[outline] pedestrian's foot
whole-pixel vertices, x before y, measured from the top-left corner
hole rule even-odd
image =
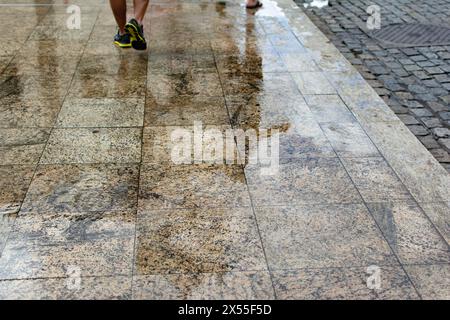
[[[146,40],[144,36],[143,26],[138,23],[139,22],[134,19],[132,19],[126,24],[125,28],[131,36],[131,44],[134,49],[139,50],[146,50],[147,46]]]
[[[246,8],[249,9],[254,9],[262,7],[263,4],[258,0],[248,0],[246,4]]]
[[[120,34],[120,31],[118,31],[114,38],[114,44],[121,48],[129,48],[133,45],[131,43],[130,34],[128,33]]]

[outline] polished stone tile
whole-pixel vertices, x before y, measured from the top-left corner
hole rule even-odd
[[[72,128],[73,127],[138,127],[143,125],[145,98],[125,98],[121,99],[105,98],[100,99],[84,98],[70,98],[65,100],[57,120],[56,125],[58,127]]]
[[[316,120],[320,123],[326,122],[345,123],[352,123],[357,121],[351,112],[346,106],[338,95],[305,95],[305,99],[313,114]]]
[[[41,159],[41,163],[47,164],[52,163],[134,163],[140,162],[141,152],[141,128],[71,128],[69,129],[57,129],[53,130]]]
[[[195,121],[201,122],[205,125],[217,125],[221,126],[230,124],[227,108],[223,97],[194,96],[189,95],[187,96],[174,96],[168,99],[157,99],[149,97],[146,102],[145,126],[193,126]]]
[[[372,203],[368,204],[370,210],[380,228],[391,247],[404,264],[419,264],[450,263],[450,251],[448,245],[437,231],[418,206],[412,202],[395,202],[393,203]]]
[[[298,53],[293,53],[287,52],[289,53],[284,53],[280,54],[281,59],[286,66],[287,71],[292,72],[317,72],[320,70],[312,59],[308,54]]]
[[[147,57],[140,55],[85,55],[81,59],[77,69],[77,72],[81,74],[96,75],[120,75],[128,77],[139,77],[146,76],[147,72]]]
[[[5,245],[10,232],[14,224],[17,214],[13,213],[8,213],[0,212],[0,258]]]
[[[450,299],[450,293],[449,289],[450,283],[450,265],[446,264],[441,265],[429,265],[405,266],[405,268],[410,277],[423,299],[428,300],[446,300]]]
[[[8,97],[0,99],[0,128],[12,128],[35,127],[52,127],[62,104],[56,100],[49,100],[41,99],[37,100],[33,99],[22,99],[16,96]]]
[[[359,124],[355,123],[321,123],[321,126],[324,132],[337,154],[341,157],[371,157],[380,156],[379,152]]]
[[[35,166],[15,165],[10,165],[8,166],[0,166],[0,214],[13,213],[17,213],[26,194],[34,172]]]
[[[178,74],[201,73],[213,73],[217,72],[216,66],[216,62],[212,53],[206,54],[170,54],[162,53],[160,54],[150,54],[148,58],[148,74],[154,74],[173,75]]]
[[[59,213],[105,211],[132,211],[136,209],[138,186],[138,166],[100,165],[40,165],[38,169],[29,190],[21,211],[23,213],[33,212],[40,213]]]
[[[271,53],[258,54],[258,53],[251,50],[239,55],[218,55],[216,58],[217,68],[220,74],[229,73],[257,73],[284,72],[288,71],[280,57],[275,51]]]
[[[131,279],[126,276],[116,276],[112,277],[80,277],[79,287],[76,280],[69,278],[35,279],[11,280],[0,281],[0,300],[122,300],[131,298]]]
[[[152,300],[165,299],[243,299],[247,300],[258,299],[274,299],[272,284],[268,272],[233,272],[231,273],[177,274],[163,275],[152,275],[135,277],[133,283],[133,299],[148,299]]]
[[[31,40],[47,40],[78,41],[87,41],[89,38],[91,33],[92,27],[88,27],[79,29],[80,30],[74,29],[70,30],[70,29],[56,25],[42,25],[34,28],[28,39]]]
[[[365,129],[370,136],[372,140],[396,173],[418,202],[444,202],[450,200],[450,177],[446,170],[440,165],[414,135],[410,132],[408,128],[399,121],[391,123],[379,122],[367,124]]]
[[[75,71],[80,57],[74,56],[38,56],[16,56],[10,63],[4,72],[5,75],[36,75],[49,74],[53,76],[64,74],[72,75]]]
[[[341,159],[346,169],[363,198],[367,202],[380,202],[402,200],[413,200],[412,196],[383,158],[374,157],[376,158],[343,158]]]
[[[133,97],[143,97],[145,94],[146,77],[139,77],[131,76],[133,77],[118,75],[94,74],[77,74],[74,78],[69,93],[70,97],[91,98],[102,98],[106,97],[111,98],[116,97],[120,98]]]
[[[438,203],[420,203],[420,207],[421,206],[425,213],[441,234],[444,237],[448,244],[450,244],[450,202],[440,202]]]
[[[70,276],[73,270],[78,270],[81,276],[131,275],[134,239],[135,222],[132,214],[121,215],[115,212],[109,217],[105,214],[91,214],[71,215],[70,216],[33,214],[18,217],[11,232],[0,260],[0,279],[26,279]]]
[[[10,62],[13,58],[13,56],[0,56],[0,74],[4,73],[3,72],[7,67]]]
[[[147,212],[144,218],[138,220],[136,243],[135,274],[185,273],[190,272],[198,273],[207,272],[218,272],[238,270],[266,270],[266,265],[264,255],[255,220],[251,217],[239,217],[237,211],[244,211],[240,210],[229,209],[232,213],[228,215],[221,212],[215,216],[215,209],[211,210],[202,214],[197,214],[198,210],[190,211],[173,209],[169,211]],[[249,211],[240,213],[242,215],[249,215]]]
[[[147,80],[147,87],[148,97],[153,98],[173,98],[181,95],[194,96],[198,95],[219,97],[223,96],[221,84],[217,73],[196,73],[191,72],[187,73],[177,74],[172,75],[160,74],[149,74]]]
[[[140,185],[139,212],[155,209],[170,208],[224,207],[233,207],[250,206],[250,200],[242,167],[238,165],[212,165],[208,164],[188,165],[180,165],[162,164],[158,165],[148,164],[144,164],[141,168]]]
[[[34,41],[30,40],[25,42],[20,51],[18,51],[16,57],[21,57],[23,60],[27,57],[49,57],[53,58],[58,57],[79,57],[83,52],[84,46],[85,48],[85,43],[80,41],[64,41],[48,40]],[[42,60],[43,62],[46,60]]]
[[[24,128],[17,129],[14,128],[10,129],[0,129],[0,164],[5,165],[23,164],[32,165],[38,163],[43,150],[49,137],[50,129]]]
[[[231,73],[221,74],[221,80],[223,85],[223,89],[226,97],[232,96],[247,95],[253,96],[258,95],[268,95],[284,97],[300,96],[296,84],[289,73],[263,73]]]
[[[307,95],[335,94],[336,92],[335,90],[329,82],[324,74],[320,72],[297,72],[292,74],[292,76],[298,86],[299,89],[302,94]]]
[[[419,298],[413,286],[404,272],[401,267],[393,266],[384,266],[380,268],[381,287],[378,289],[370,289],[368,286],[368,279],[372,275],[367,272],[366,267],[361,268],[307,269],[292,271],[278,271],[273,273],[274,284],[277,298],[283,300],[299,299],[314,300],[380,300],[406,300]]]
[[[257,219],[270,270],[309,268],[341,267],[379,265],[392,265],[396,263],[396,259],[364,205],[358,204],[356,205],[313,205],[293,207],[263,207],[254,209]]]
[[[6,98],[11,99],[23,100],[21,99],[38,101],[42,99],[47,100],[51,99],[57,101],[62,101],[66,94],[72,77],[68,74],[61,74],[57,76],[48,74],[42,74],[40,75],[27,75],[7,76],[9,75],[0,76],[0,101],[2,101]]]
[[[283,161],[280,161],[278,174],[272,175],[261,175],[261,167],[257,166],[247,166],[245,171],[249,186],[249,190],[255,206],[278,205],[311,204],[316,203],[358,203],[362,201],[356,189],[338,159],[334,158],[307,158]]]

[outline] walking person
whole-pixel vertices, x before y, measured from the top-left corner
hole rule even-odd
[[[128,23],[126,21],[127,7],[126,0],[110,0],[110,4],[116,21],[118,26],[118,32],[114,38],[114,43],[121,48],[127,48],[132,47],[137,50],[146,50],[147,46],[146,40],[144,36],[143,21],[149,2],[149,0],[133,0],[134,10],[134,18],[130,19]]]

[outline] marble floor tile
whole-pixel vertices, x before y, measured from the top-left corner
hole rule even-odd
[[[280,54],[281,59],[286,66],[287,71],[292,72],[318,72],[319,69],[312,58],[308,54],[296,53],[292,53],[288,52]]]
[[[0,258],[10,232],[14,224],[17,214],[13,213],[6,213],[0,212]]]
[[[148,97],[146,103],[145,126],[193,126],[195,121],[201,122],[205,125],[216,125],[221,126],[230,124],[227,108],[226,108],[224,97],[194,96],[175,96],[162,100]]]
[[[51,40],[74,41],[86,41],[89,39],[92,29],[93,28],[82,28],[78,30],[76,29],[71,30],[64,27],[59,26],[55,25],[42,25],[40,26],[36,26],[29,36],[28,40]]]
[[[138,186],[138,169],[137,165],[123,166],[112,165],[40,165],[32,182],[21,211],[23,213],[68,213],[102,211],[132,211],[136,209]]]
[[[254,205],[258,206],[277,205],[312,204],[325,203],[359,203],[363,201],[352,183],[344,168],[336,158],[305,158],[300,159],[281,161],[279,165],[278,174],[270,175],[262,175],[261,166],[246,166],[245,171]]]
[[[257,219],[270,270],[310,268],[344,267],[378,265],[392,265],[398,262],[363,204],[356,205],[314,205],[290,207],[262,207],[254,209]]]
[[[0,129],[0,163],[3,165],[13,165],[17,164],[32,165],[38,163],[50,134],[50,129],[26,128],[15,129],[14,127],[10,129]]]
[[[298,87],[300,91],[303,95],[317,95],[336,94],[335,90],[329,82],[324,74],[320,72],[296,72],[291,74]]]
[[[131,298],[131,281],[129,277],[125,276],[115,276],[113,277],[81,277],[79,286],[76,282],[70,278],[29,279],[17,280],[8,280],[0,281],[0,300],[127,300]]]
[[[52,127],[56,119],[61,106],[61,104],[58,100],[48,99],[41,99],[37,100],[33,99],[23,99],[16,96],[8,97],[0,99],[0,128],[13,128],[36,127],[47,128]]]
[[[163,299],[242,299],[248,300],[257,299],[273,299],[274,295],[270,277],[267,272],[234,272],[230,273],[179,274],[161,275],[136,276],[133,281],[133,299],[148,299],[152,300]]]
[[[141,128],[68,128],[53,130],[41,159],[41,163],[47,164],[80,163],[139,163],[141,156]]]
[[[403,264],[419,264],[450,263],[450,250],[448,245],[419,207],[413,202],[395,202],[393,203],[369,203],[368,207],[388,242]]]
[[[118,98],[139,97],[143,97],[145,94],[146,77],[133,77],[117,75],[95,74],[76,74],[72,83],[69,93],[69,97],[88,98]]]
[[[383,202],[401,200],[413,200],[412,196],[383,158],[373,157],[375,158],[341,158],[343,164],[352,179],[352,180],[366,202]]]
[[[274,284],[277,298],[283,300],[289,300],[293,299],[298,300],[368,300],[401,300],[420,299],[411,283],[401,267],[397,266],[384,266],[380,268],[380,288],[368,288],[368,281],[371,274],[367,272],[367,268],[323,269],[305,269],[293,271],[281,271],[273,272]]]
[[[314,115],[315,119],[320,123],[326,122],[343,123],[351,123],[356,122],[356,119],[338,95],[304,95],[306,102]]]
[[[138,127],[143,125],[145,98],[125,98],[121,99],[105,98],[100,99],[88,98],[69,98],[65,100],[58,117],[56,124],[57,127],[69,128],[78,127]]]
[[[186,165],[160,164],[156,165],[152,164],[144,164],[141,168],[140,183],[139,206],[139,212],[156,209],[171,208],[221,207],[233,207],[250,206],[250,199],[246,185],[244,171],[240,165],[216,165],[208,164]]]
[[[10,214],[18,212],[26,194],[34,173],[35,166],[23,165],[9,165],[7,166],[0,166],[0,214]]]
[[[405,268],[412,281],[424,300],[446,300],[450,299],[450,294],[449,290],[450,282],[450,264],[443,264],[441,265],[427,265],[405,266]]]
[[[133,253],[135,222],[133,214],[126,214],[114,213],[110,216],[100,213],[90,213],[86,214],[63,216],[59,214],[55,215],[32,214],[19,216],[16,220],[0,259],[0,279],[26,279],[60,277],[67,277],[75,270],[82,276],[131,275]]]
[[[373,157],[380,156],[378,150],[358,123],[327,123],[321,123],[321,126],[324,132],[337,154],[341,157]]]
[[[128,77],[142,77],[147,75],[147,57],[140,55],[89,55],[85,54],[81,59],[76,71],[81,74],[94,75],[120,75]]]
[[[213,208],[198,215],[197,211],[173,209],[169,211],[148,212],[138,220],[136,240],[135,274],[140,275],[146,274],[179,273],[191,272],[196,273],[241,270],[255,271],[267,269],[263,251],[256,224],[254,218],[248,216],[250,211],[238,213],[234,209],[228,209],[233,212],[230,216],[217,214]]]
[[[229,73],[256,73],[260,72],[267,73],[274,72],[278,73],[281,72],[287,72],[288,70],[279,56],[276,52],[260,54],[251,50],[239,55],[218,55],[216,58],[217,68],[220,74]]]
[[[420,203],[421,208],[423,209],[425,213],[441,234],[444,237],[448,244],[450,244],[450,202],[440,202],[436,203]]]
[[[217,73],[196,73],[191,72],[187,73],[171,75],[161,74],[149,74],[147,80],[147,96],[151,98],[161,98],[172,99],[180,95],[195,96],[199,95],[213,97],[219,97],[223,96],[221,84]]]

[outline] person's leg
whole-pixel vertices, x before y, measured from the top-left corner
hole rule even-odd
[[[125,34],[126,14],[127,9],[126,0],[110,0],[110,4],[116,21],[118,25],[120,34]]]
[[[134,0],[134,12],[135,18],[141,26],[143,24],[143,20],[149,3],[149,0]]]

